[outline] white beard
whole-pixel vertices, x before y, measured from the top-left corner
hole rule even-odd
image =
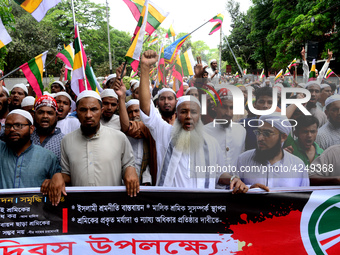
[[[204,141],[203,134],[203,124],[200,119],[194,130],[190,131],[187,131],[183,129],[177,118],[172,128],[171,135],[172,143],[177,150],[188,154],[197,152],[199,149],[203,148]]]

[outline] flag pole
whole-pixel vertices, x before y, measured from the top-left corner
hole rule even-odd
[[[20,67],[19,67],[15,69],[5,75],[0,78],[0,81],[6,78],[7,77],[20,69]]]
[[[83,66],[87,63],[84,63],[83,59],[82,50],[81,43],[80,45],[81,40],[79,30],[78,24],[77,26],[77,30],[76,30],[78,34],[77,35],[77,36],[79,39],[80,56],[82,65],[82,69],[84,78],[83,79],[85,90],[88,90],[87,86],[86,77],[85,70],[85,66]]]
[[[76,26],[75,16],[74,5],[74,0],[71,0],[72,10],[73,18],[74,26]]]
[[[219,72],[222,73],[221,70],[221,65],[222,59],[221,59],[222,43],[222,35],[223,37],[222,32],[222,25],[221,23],[220,34],[220,40],[219,55]],[[219,79],[221,79],[221,74],[220,77]]]
[[[107,26],[108,40],[109,56],[109,60],[110,74],[112,74],[112,61],[111,50],[110,39],[110,35],[109,18],[109,8],[108,1],[106,0],[106,10],[107,22]]]

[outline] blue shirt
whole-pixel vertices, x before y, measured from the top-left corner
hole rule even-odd
[[[49,179],[56,173],[61,171],[58,159],[52,152],[32,143],[31,146],[18,156],[12,149],[7,146],[4,142],[0,141],[0,189],[19,188],[40,187],[45,179]]]
[[[55,132],[49,136],[45,138],[45,139],[41,144],[40,142],[40,138],[35,129],[31,136],[31,139],[34,144],[39,145],[48,150],[52,151],[57,157],[60,163],[61,157],[61,140],[63,139],[64,135],[61,131],[60,128],[56,127]]]

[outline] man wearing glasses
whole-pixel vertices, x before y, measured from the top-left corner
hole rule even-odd
[[[291,131],[291,127],[287,118],[276,113],[259,117],[259,125],[261,125],[258,129],[254,131],[257,141],[257,145],[256,149],[249,150],[241,154],[238,158],[237,167],[239,176],[245,184],[250,185],[257,183],[265,185],[270,188],[275,187],[290,187],[309,186],[309,181],[307,168],[301,159],[293,155],[282,149],[283,144]]]
[[[10,112],[7,116],[4,129],[5,129],[5,142],[0,141],[0,189],[18,188],[39,187],[45,182],[46,184],[54,174],[61,171],[57,157],[51,152],[37,145],[32,144],[30,137],[34,130],[33,119],[29,112],[19,109]]]

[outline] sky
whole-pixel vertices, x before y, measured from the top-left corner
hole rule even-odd
[[[169,12],[168,16],[160,26],[167,30],[173,22],[175,33],[182,32],[189,33],[216,15],[224,12],[224,19],[222,29],[224,35],[229,35],[231,30],[230,26],[231,20],[230,16],[225,8],[227,0],[165,0],[152,0],[156,5],[160,7],[165,11]],[[116,29],[128,32],[132,34],[137,24],[126,4],[121,0],[108,0],[110,8],[110,25]],[[191,41],[203,40],[210,48],[217,48],[220,38],[219,30],[212,35],[208,35],[215,23],[208,23],[192,34],[192,38]],[[241,12],[246,12],[251,5],[251,0],[238,0]],[[106,0],[90,0],[93,2],[106,5]]]

